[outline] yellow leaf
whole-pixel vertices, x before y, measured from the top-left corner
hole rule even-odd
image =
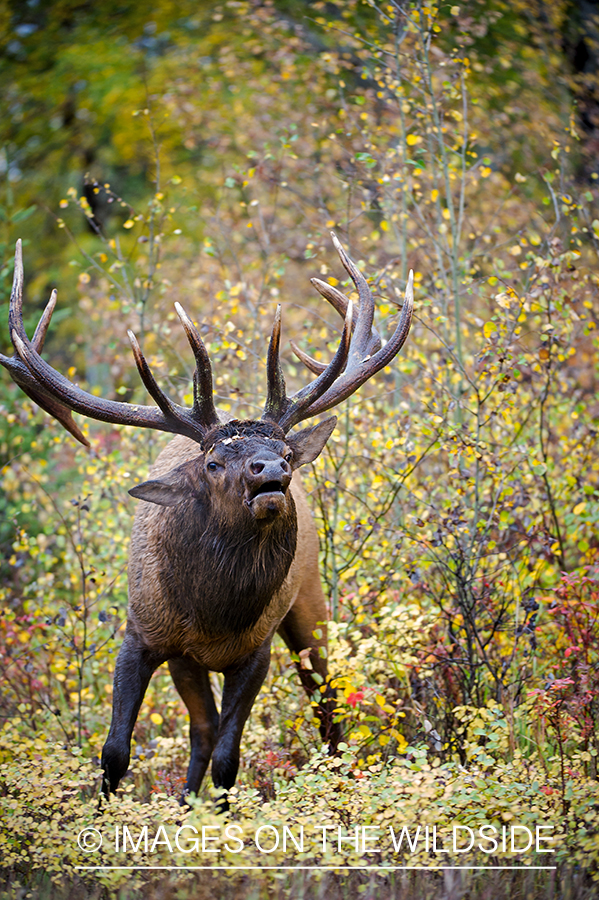
[[[575,506],[573,510],[574,515],[579,515],[585,510],[586,506],[586,502],[583,501]]]
[[[134,220],[130,219],[128,219],[123,225],[124,229],[129,229],[133,227],[134,225]]]
[[[409,146],[413,146],[420,142],[422,140],[421,136],[412,134],[408,134],[406,138],[406,141]]]
[[[150,715],[150,719],[153,724],[159,725],[163,723],[163,717],[158,713],[155,712]]]
[[[437,201],[439,194],[439,190],[435,189],[431,191],[431,195],[430,195],[432,203]]]

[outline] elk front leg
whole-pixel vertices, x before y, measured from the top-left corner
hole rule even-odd
[[[318,705],[319,729],[323,742],[328,743],[330,752],[334,753],[343,736],[339,723],[334,722],[334,710],[336,706],[335,692],[329,683],[326,655],[322,657],[320,648],[327,649],[327,610],[318,572],[303,587],[295,602],[279,626],[278,632],[291,652],[299,656],[303,650],[310,648],[309,658],[312,669],[303,666],[301,660],[296,666],[303,687],[309,697],[318,691]],[[320,683],[311,676],[314,671],[323,679]],[[322,637],[316,638],[314,634],[319,629]]]
[[[240,742],[243,728],[268,671],[270,656],[271,636],[258,649],[238,663],[224,671],[224,682],[219,729],[212,760],[212,778],[215,786],[228,790],[235,784],[240,758]],[[226,800],[219,803],[223,810],[229,808]]]
[[[107,798],[110,792],[116,792],[119,782],[129,767],[131,736],[147,686],[154,671],[164,661],[164,657],[151,652],[135,634],[127,631],[116,662],[113,685],[112,719],[108,736],[103,748],[101,764],[104,772],[102,786],[102,792]]]
[[[207,669],[187,657],[170,659],[168,666],[176,687],[188,710],[190,717],[190,735],[191,753],[184,793],[197,793],[208,765],[215,744],[219,723],[219,715],[215,705]]]

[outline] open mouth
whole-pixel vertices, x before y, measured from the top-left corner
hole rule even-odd
[[[257,497],[262,495],[277,494],[285,494],[285,490],[281,482],[272,480],[264,483],[253,490],[249,498],[249,503]]]

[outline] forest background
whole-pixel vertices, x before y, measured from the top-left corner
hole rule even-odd
[[[269,676],[244,732],[242,769],[229,814],[250,831],[262,824],[409,827],[435,825],[447,837],[454,826],[553,826],[553,855],[476,847],[444,857],[444,864],[522,866],[514,871],[419,876],[389,871],[340,873],[340,866],[371,866],[373,857],[352,845],[244,851],[244,866],[279,866],[279,871],[176,874],[75,869],[91,863],[76,842],[80,828],[189,823],[219,825],[208,785],[187,814],[177,804],[187,761],[186,713],[165,671],[151,682],[135,731],[133,764],[116,801],[98,810],[98,757],[110,721],[111,677],[125,622],[127,544],[135,504],[128,494],[168,438],[80,421],[93,449],[85,451],[3,376],[1,386],[0,844],[6,896],[209,896],[434,896],[592,896],[599,863],[598,706],[599,701],[597,372],[599,33],[594,3],[484,0],[455,4],[332,2],[56,2],[0,0],[0,301],[5,322],[16,238],[23,238],[28,333],[55,285],[60,298],[44,353],[54,366],[96,394],[146,404],[125,334],[134,329],[154,371],[172,396],[191,402],[191,360],[172,306],[177,299],[198,323],[212,359],[219,407],[250,417],[263,408],[267,338],[276,302],[282,302],[285,335],[318,360],[330,359],[341,324],[308,284],[315,274],[352,293],[328,236],[333,228],[370,281],[383,337],[395,323],[410,267],[415,271],[416,316],[401,357],[339,409],[339,428],[305,478],[320,531],[323,578],[331,612],[329,659],[346,738],[339,757],[327,758],[286,649],[276,644]],[[404,847],[377,855],[378,865],[438,865],[437,857]],[[136,865],[189,865],[189,856],[139,848]],[[288,349],[284,369],[292,388],[309,377]],[[130,865],[133,856],[103,849],[103,865]],[[219,865],[240,861],[219,844]],[[284,872],[283,866],[322,866],[318,872]],[[1,350],[13,354],[5,328]]]

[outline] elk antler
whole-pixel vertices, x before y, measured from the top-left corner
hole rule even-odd
[[[352,320],[352,302],[337,289],[315,278],[311,279],[313,285],[345,319],[340,345],[332,361],[326,366],[306,354],[291,342],[294,352],[307,367],[318,376],[316,380],[288,398],[279,359],[280,329],[280,306],[275,317],[269,349],[267,369],[268,395],[263,418],[277,422],[286,432],[300,421],[326,411],[348,397],[377,372],[388,364],[401,349],[409,333],[413,309],[413,274],[410,269],[402,312],[395,331],[383,348],[378,331],[373,327],[374,303],[372,293],[364,277],[345,251],[333,232],[332,238],[342,263],[355,285],[359,296],[359,308],[355,325]]]
[[[145,427],[187,436],[200,443],[209,429],[220,422],[213,400],[212,371],[207,351],[197,330],[178,302],[175,307],[195,357],[194,402],[191,408],[179,406],[164,393],[157,383],[132,331],[128,332],[140,378],[158,407],[144,406],[102,399],[79,388],[50,366],[40,355],[50,320],[56,304],[56,290],[52,294],[31,341],[27,337],[23,322],[23,270],[21,240],[16,244],[14,277],[9,310],[9,329],[15,353],[11,358],[0,355],[0,363],[7,368],[13,379],[32,400],[54,417],[79,441],[89,447],[89,443],[72,418],[71,411],[105,422]],[[351,303],[340,291],[316,278],[311,282],[345,319],[339,347],[329,365],[321,364],[293,345],[298,356],[318,378],[288,398],[279,358],[281,310],[277,308],[270,341],[267,363],[267,398],[262,419],[278,423],[285,433],[299,422],[331,408],[349,396],[378,371],[389,363],[402,347],[410,328],[413,304],[413,277],[410,271],[402,313],[394,334],[384,347],[373,325],[374,301],[366,280],[332,234],[333,241],[343,264],[358,290],[360,307],[354,324]]]
[[[176,309],[185,330],[196,359],[196,369],[194,377],[194,403],[192,408],[181,407],[170,400],[158,386],[133,333],[128,332],[137,366],[143,382],[159,408],[102,399],[91,394],[74,385],[42,359],[40,353],[56,301],[56,290],[52,295],[41,318],[32,341],[28,339],[24,326],[22,313],[23,293],[23,270],[21,240],[16,244],[14,277],[9,310],[9,328],[15,353],[11,358],[0,355],[0,363],[6,367],[15,381],[35,402],[52,415],[78,440],[85,445],[89,443],[70,416],[72,411],[106,422],[144,427],[185,435],[199,442],[210,428],[219,423],[212,397],[212,374],[207,352],[197,330],[180,305],[176,303]]]

